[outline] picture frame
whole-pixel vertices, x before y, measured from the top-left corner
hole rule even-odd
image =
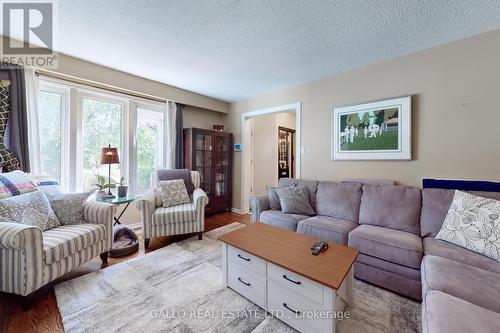
[[[331,113],[331,160],[411,160],[411,96],[404,97],[395,98],[356,105],[332,108]]]

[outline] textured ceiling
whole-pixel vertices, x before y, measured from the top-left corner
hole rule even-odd
[[[59,40],[58,51],[89,61],[224,100],[233,101],[277,90],[388,59],[480,33],[500,28],[500,0],[312,0],[183,0],[173,1],[119,0],[58,0]]]

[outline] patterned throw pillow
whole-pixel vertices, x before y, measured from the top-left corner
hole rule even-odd
[[[176,179],[178,180],[160,181],[159,186],[160,191],[164,209],[165,208],[191,202],[183,179]]]
[[[63,194],[58,196],[50,201],[51,206],[57,217],[62,225],[70,225],[77,224],[86,223],[84,219],[84,205],[90,195],[89,191],[88,192],[81,193]]]
[[[38,191],[27,193],[20,195],[7,198],[0,200],[0,220],[5,221],[10,221],[38,227],[43,231],[58,227],[60,224],[50,205],[48,200],[44,192],[38,190]]]
[[[33,192],[38,190],[38,183],[27,174],[19,170],[10,172],[0,174],[0,199],[20,195],[26,193]]]
[[[436,238],[446,241],[484,255],[496,260],[500,262],[500,201],[481,197],[468,193],[456,190],[454,197],[442,227]]]
[[[278,188],[277,191],[280,201],[281,208],[283,213],[288,214],[299,214],[311,216],[316,214],[310,203],[309,193],[308,188],[304,186],[299,186],[293,185],[286,187]]]

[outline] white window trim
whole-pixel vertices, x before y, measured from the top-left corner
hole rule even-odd
[[[40,90],[59,93],[63,96],[63,107],[61,121],[61,188],[67,192],[77,192],[83,190],[82,178],[83,164],[82,139],[83,115],[83,99],[87,98],[94,100],[120,104],[122,108],[122,130],[120,156],[120,167],[121,175],[125,177],[129,187],[129,195],[135,195],[137,191],[137,109],[143,109],[163,113],[164,121],[164,137],[167,132],[166,105],[162,103],[88,86],[55,78],[44,78],[40,83]],[[162,167],[166,167],[166,145],[163,145],[163,156]]]

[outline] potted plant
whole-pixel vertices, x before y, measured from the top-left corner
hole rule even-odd
[[[105,177],[100,175],[97,175],[97,182],[95,185],[98,189],[96,192],[96,199],[99,200],[103,200],[107,198],[108,194],[109,193],[105,190],[113,188],[117,187],[113,184],[107,184],[105,181]]]
[[[120,183],[118,187],[118,197],[126,197],[127,195],[128,190],[128,186],[125,185],[125,178],[122,176],[120,180]]]

